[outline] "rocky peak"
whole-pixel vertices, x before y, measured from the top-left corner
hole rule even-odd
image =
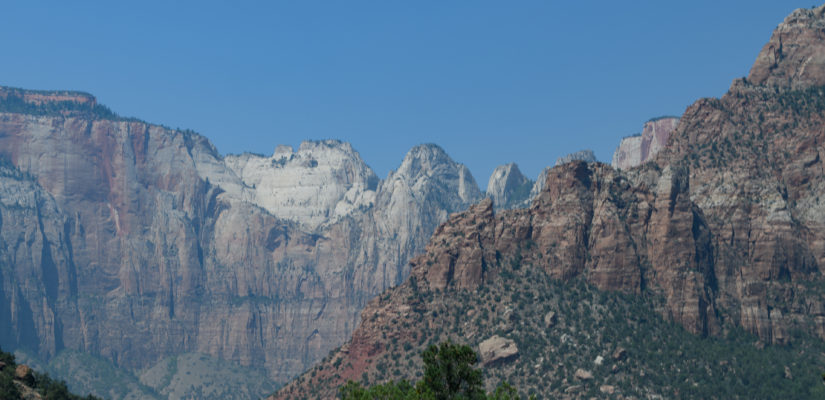
[[[527,200],[528,203],[537,197],[541,192],[544,189],[548,173],[553,168],[549,167],[545,167],[539,174],[537,178],[532,187]]]
[[[276,216],[297,222],[311,229],[333,222],[357,210],[370,207],[374,201],[378,178],[349,143],[334,140],[304,141],[294,153],[291,147],[279,145],[270,157],[253,154],[232,155],[225,157],[226,164],[246,185],[247,198]]]
[[[752,84],[740,80],[720,99],[701,99],[688,108],[680,120],[673,118],[650,120],[635,146],[638,163],[654,159],[633,169],[616,169],[597,163],[570,162],[544,171],[536,184],[537,196],[528,209],[493,212],[489,200],[452,217],[436,230],[424,253],[414,259],[411,279],[375,299],[362,313],[362,321],[351,342],[329,358],[329,362],[280,391],[281,398],[295,398],[294,394],[325,388],[315,376],[326,377],[329,392],[349,379],[385,377],[385,360],[398,360],[405,340],[412,345],[450,336],[477,343],[494,333],[516,336],[529,320],[537,323],[550,309],[522,318],[514,329],[508,327],[508,308],[471,309],[470,301],[484,306],[500,299],[522,297],[527,290],[502,283],[502,296],[495,296],[495,286],[521,272],[525,281],[549,286],[561,280],[564,292],[584,281],[601,290],[641,294],[653,309],[695,334],[716,335],[738,326],[759,337],[762,344],[825,339],[825,300],[823,268],[825,264],[825,185],[823,156],[825,139],[825,90],[785,90],[818,83],[818,56],[825,53],[816,30],[825,8],[796,11],[778,29],[771,40],[776,44],[773,64],[758,65],[768,59],[764,50],[752,73]],[[581,385],[600,380],[599,370],[584,366],[565,369],[559,381],[576,371]],[[615,362],[626,362],[634,354],[617,347],[598,352],[597,365],[612,351]],[[516,371],[512,376],[534,376],[530,367]],[[524,300],[525,309],[539,297],[534,295]],[[526,359],[530,352],[524,350],[513,363]],[[673,359],[691,357],[690,352],[679,352]],[[475,330],[489,320],[491,330]],[[557,325],[579,319],[558,318]],[[625,318],[637,315],[635,304]],[[542,282],[534,273],[552,278]],[[538,287],[535,293],[547,293],[546,287]],[[595,336],[590,329],[585,344]]]
[[[496,167],[489,180],[486,191],[486,195],[493,200],[494,206],[498,209],[512,208],[526,202],[529,195],[529,190],[532,185],[532,181],[523,175],[515,163],[510,163]]]
[[[556,166],[567,163],[573,161],[596,162],[597,160],[595,155],[593,151],[589,149],[578,151],[558,158],[555,164]]]
[[[825,5],[810,9],[798,9],[788,16],[774,31],[768,43],[764,46],[750,72],[748,79],[750,84],[790,89],[799,89],[808,87],[825,85]]]
[[[414,147],[408,152],[397,171],[391,172],[387,179],[388,183],[399,179],[406,182],[414,190],[422,188],[432,182],[434,178],[441,180],[451,188],[457,188],[457,192],[461,201],[468,203],[475,201],[482,196],[478,186],[467,167],[452,160],[440,146],[433,144],[423,144]]]
[[[555,166],[560,166],[568,163],[581,161],[587,163],[593,163],[598,161],[593,151],[589,149],[579,151],[557,158]],[[550,167],[545,167],[540,173],[533,185],[528,196],[523,205],[526,206],[542,192],[544,188],[548,174],[552,168]]]
[[[645,123],[641,134],[623,138],[619,145],[614,153],[611,165],[615,168],[627,169],[637,166],[651,159],[666,146],[671,133],[675,130],[681,118],[673,116],[666,116],[651,119]]]

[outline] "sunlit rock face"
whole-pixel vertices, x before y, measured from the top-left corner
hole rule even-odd
[[[618,147],[614,153],[611,165],[615,168],[626,169],[637,166],[651,159],[661,150],[665,147],[671,134],[676,128],[679,122],[679,117],[663,117],[650,120],[645,123],[642,134],[623,138]]]
[[[699,99],[678,119],[652,121],[639,140],[640,164],[614,168],[604,164],[575,161],[544,170],[529,208],[496,212],[488,199],[455,216],[438,227],[423,253],[413,259],[411,278],[372,301],[363,312],[361,323],[351,340],[325,362],[281,390],[274,398],[286,398],[309,393],[327,394],[344,381],[370,375],[382,365],[372,362],[388,354],[399,357],[395,342],[415,342],[411,332],[443,332],[468,315],[466,327],[481,310],[470,307],[485,302],[486,288],[517,268],[540,272],[565,283],[579,278],[602,290],[643,295],[656,306],[657,312],[698,335],[718,335],[735,325],[757,336],[765,343],[786,344],[808,334],[825,339],[825,182],[825,71],[821,68],[825,6],[794,11],[778,28],[757,59],[748,79],[737,79],[721,98]],[[439,321],[432,311],[437,299],[463,299],[451,306],[462,310],[457,318]],[[659,124],[664,124],[669,137],[659,136]],[[467,338],[478,344],[484,337]]]
[[[245,185],[251,201],[278,217],[296,222],[310,230],[316,229],[325,224],[330,224],[359,210],[371,207],[375,199],[375,193],[379,179],[350,144],[333,140],[303,142],[295,153],[289,146],[278,146],[272,156],[264,157],[247,153],[225,157],[226,164],[241,180]]]
[[[526,206],[529,202],[529,191],[532,186],[533,182],[524,176],[514,162],[509,164],[498,166],[491,175],[489,179],[486,191],[486,196],[492,199],[495,209],[506,209]]]
[[[0,277],[0,337],[4,348],[25,347],[47,359],[65,347],[101,356],[125,368],[142,369],[176,353],[202,353],[265,369],[276,382],[283,382],[301,372],[348,338],[365,303],[379,292],[402,281],[409,273],[408,259],[422,250],[433,229],[453,212],[462,210],[482,196],[468,169],[452,160],[436,145],[416,146],[388,178],[381,182],[349,144],[330,140],[305,142],[296,150],[279,146],[272,156],[243,155],[222,157],[208,140],[190,131],[178,131],[117,116],[98,105],[91,96],[69,92],[32,92],[4,88],[0,93],[0,157],[6,160],[0,175],[2,230]]]

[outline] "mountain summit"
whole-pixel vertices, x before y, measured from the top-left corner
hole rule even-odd
[[[514,347],[505,361],[491,361],[489,374],[545,397],[568,395],[577,398],[620,392],[624,395],[706,398],[710,396],[733,397],[750,390],[767,397],[779,385],[800,398],[813,398],[823,393],[818,373],[799,387],[789,385],[792,364],[815,370],[825,345],[825,86],[823,63],[825,7],[795,11],[777,29],[756,62],[748,79],[738,79],[720,99],[700,99],[687,109],[660,150],[641,166],[620,171],[603,164],[575,161],[547,170],[543,186],[528,209],[494,212],[491,202],[483,201],[438,227],[424,253],[414,259],[410,280],[372,300],[350,342],[277,394],[281,399],[300,394],[328,396],[346,379],[377,380],[412,378],[400,364],[416,365],[413,356],[424,344],[449,339],[468,343],[480,350],[494,340]],[[757,363],[749,361],[766,354],[768,359]],[[736,348],[736,357],[720,356]],[[789,363],[782,372],[779,359]]]

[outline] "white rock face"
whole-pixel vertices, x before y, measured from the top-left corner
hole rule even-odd
[[[375,229],[362,243],[365,248],[364,253],[377,252],[377,267],[383,269],[382,273],[373,275],[386,277],[378,288],[382,289],[400,283],[409,273],[409,265],[407,261],[424,248],[435,228],[447,219],[450,213],[465,209],[483,197],[467,166],[454,161],[438,145],[426,144],[414,147],[407,154],[398,169],[390,172],[385,180],[380,183],[371,215],[372,226],[363,229]]]
[[[589,163],[598,161],[593,151],[589,149],[583,150],[568,154],[557,159],[555,164],[556,166],[560,165],[577,160],[587,162]]]
[[[531,186],[531,181],[523,175],[515,163],[509,163],[509,164],[498,166],[491,175],[487,186],[486,195],[492,199],[496,209],[504,209],[522,205],[527,200],[529,193],[527,189]]]
[[[378,178],[349,144],[334,140],[304,141],[296,153],[288,146],[278,146],[270,158],[252,154],[233,155],[225,157],[225,163],[244,182],[244,197],[278,217],[294,221],[311,230],[335,222],[357,210],[371,207],[375,200]],[[228,191],[233,189],[223,188]]]
[[[421,215],[422,208],[441,209],[456,209],[460,203],[469,204],[481,199],[481,193],[468,168],[462,164],[456,163],[439,146],[428,144],[417,146],[410,150],[397,170],[389,173],[387,179],[380,184],[377,207],[387,219],[393,221],[396,226],[401,225],[411,217]],[[446,220],[447,214],[445,210],[435,217],[441,221]]]
[[[531,190],[529,196],[529,200],[531,201],[543,190],[548,173],[551,167],[545,167],[540,173]]]
[[[615,168],[628,169],[639,165],[651,159],[662,149],[666,146],[671,133],[678,127],[679,117],[662,117],[648,120],[644,125],[642,133],[639,136],[624,137],[615,151],[611,164]]]
[[[642,164],[641,163],[642,150],[641,152],[642,139],[641,134],[637,136],[630,136],[622,139],[612,158],[611,165],[615,168],[628,168]]]

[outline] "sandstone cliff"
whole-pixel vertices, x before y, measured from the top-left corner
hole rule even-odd
[[[321,366],[321,379],[306,375],[278,393],[282,397],[337,385],[362,375],[383,377],[376,360],[397,359],[399,350],[386,336],[401,341],[418,339],[404,327],[423,324],[435,332],[423,338],[424,342],[452,336],[444,331],[463,332],[462,337],[475,343],[487,338],[474,338],[472,324],[487,326],[465,310],[465,304],[484,304],[476,296],[495,291],[502,297],[517,298],[522,294],[511,290],[526,285],[512,275],[523,274],[522,280],[550,278],[555,282],[582,281],[601,290],[639,295],[666,318],[701,336],[716,335],[742,328],[766,343],[783,344],[812,335],[819,349],[825,338],[825,298],[823,268],[825,261],[825,204],[825,71],[819,69],[825,6],[810,10],[797,10],[780,25],[758,58],[749,79],[738,79],[721,99],[701,99],[687,109],[679,122],[666,122],[675,129],[660,144],[665,146],[638,168],[616,170],[605,165],[572,162],[545,171],[544,185],[528,209],[495,213],[487,200],[439,226],[423,254],[415,258],[410,280],[375,301],[362,313],[362,321],[350,342],[329,358],[344,367]],[[444,319],[426,310],[439,306],[436,297],[463,311]],[[541,288],[530,288],[533,298],[542,294]]]
[[[662,117],[649,120],[645,123],[641,134],[623,138],[614,153],[611,165],[615,168],[626,169],[637,166],[651,159],[662,149],[666,146],[669,137],[678,124],[680,118],[676,117]]]
[[[486,191],[487,197],[491,198],[496,209],[508,209],[529,204],[529,191],[533,183],[530,179],[526,178],[521,172],[515,163],[511,163],[498,166],[491,175],[489,179]]]
[[[245,155],[222,158],[208,140],[192,132],[173,130],[118,116],[85,97],[69,98],[67,94],[3,89],[0,101],[0,155],[9,161],[2,178],[2,232],[0,276],[0,338],[5,348],[24,347],[46,359],[66,348],[104,357],[120,367],[139,369],[150,367],[172,354],[203,353],[247,366],[264,367],[276,383],[300,373],[349,336],[365,303],[376,294],[402,281],[409,272],[408,257],[420,252],[432,230],[450,214],[482,197],[469,171],[433,144],[413,148],[397,171],[381,182],[348,144],[332,141],[306,142],[296,151],[279,148],[272,157]]]
[[[289,146],[278,146],[271,157],[263,157],[251,154],[225,157],[225,164],[241,179],[245,187],[239,192],[233,193],[241,197],[249,197],[252,202],[281,218],[297,222],[310,231],[333,223],[359,210],[371,207],[374,203],[375,193],[379,179],[348,143],[332,140],[303,142],[296,153]],[[231,187],[225,190],[233,191]]]
[[[773,33],[768,43],[764,46],[750,72],[748,80],[751,84],[786,89],[804,89],[809,87],[825,85],[825,37],[823,17],[825,6],[820,6],[812,9],[800,9],[795,11],[784,20]]]

